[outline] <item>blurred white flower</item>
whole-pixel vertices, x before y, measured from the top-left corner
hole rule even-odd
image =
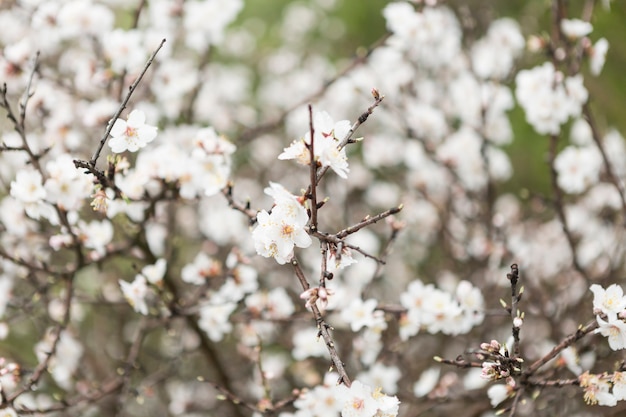
[[[562,19],[561,22],[561,30],[563,34],[567,37],[571,39],[575,39],[583,37],[589,34],[593,31],[593,26],[588,22],[578,19]]]
[[[590,69],[591,73],[596,76],[599,75],[603,68],[606,60],[606,55],[608,51],[609,45],[608,41],[604,38],[601,38],[594,44],[591,50]]]
[[[595,146],[578,147],[568,146],[559,153],[554,162],[554,166],[558,174],[558,185],[564,192],[575,194],[581,193],[591,186],[597,183],[599,179],[600,171],[602,167],[602,159],[600,154]]]
[[[416,397],[422,397],[427,395],[436,387],[439,380],[440,371],[440,367],[431,367],[421,373],[419,380],[414,383],[413,388],[413,392]]]
[[[341,317],[345,323],[349,323],[353,332],[357,332],[363,327],[368,327],[373,326],[376,322],[376,318],[374,312],[378,302],[374,299],[369,299],[365,301],[358,297],[357,297],[341,311]]]
[[[148,314],[148,306],[146,300],[148,293],[148,289],[145,276],[137,275],[132,283],[121,280],[118,281],[123,294],[126,299],[136,312],[146,315]]]

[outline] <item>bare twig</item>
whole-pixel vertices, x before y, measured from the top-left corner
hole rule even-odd
[[[101,139],[97,148],[92,157],[88,162],[89,166],[94,170],[96,169],[96,164],[102,150],[109,136],[115,122],[120,116],[125,109],[132,95],[141,81],[148,69],[152,64],[157,54],[167,40],[163,39],[146,63],[143,69],[137,78],[129,88],[128,92],[117,111],[110,120],[105,131],[105,133]],[[76,163],[81,161],[73,161]],[[90,170],[90,172],[94,172]]]
[[[324,341],[329,352],[333,366],[339,375],[338,385],[342,383],[348,387],[351,385],[351,381],[344,367],[344,363],[340,358],[330,331],[332,327],[326,323],[319,309],[315,303],[312,303],[311,308],[316,321],[319,334]],[[304,291],[308,290],[310,286],[295,255],[291,262],[291,263]]]
[[[513,347],[513,357],[516,358],[520,356],[519,343],[520,345],[520,328],[514,324],[519,315],[518,308],[518,303],[521,297],[521,292],[518,292],[517,286],[519,278],[519,270],[517,264],[512,264],[510,268],[511,272],[507,276],[511,284],[511,312],[510,312],[512,323]]]
[[[626,189],[623,182],[615,173],[602,142],[601,136],[590,106],[588,102],[583,105],[583,114],[591,129],[593,139],[602,157],[608,179],[611,183],[615,187],[619,194],[622,206],[622,214],[626,222]]]
[[[317,209],[318,211],[317,202],[317,174],[318,166],[315,157],[315,141],[314,136],[315,132],[314,127],[312,106],[308,105],[309,118],[309,122],[310,144],[304,144],[308,147],[310,158],[309,162],[310,168],[310,183],[309,188],[310,192],[305,195],[310,201],[310,214],[309,227],[311,232],[315,232],[317,229]]]
[[[551,135],[550,139],[549,156],[549,161],[551,184],[554,195],[554,206],[570,249],[572,256],[572,261],[574,268],[577,270],[589,285],[591,281],[587,273],[578,261],[576,246],[571,230],[570,230],[564,208],[563,193],[558,184],[558,174],[555,167],[555,162],[557,154],[557,148],[559,137],[558,135]]]
[[[594,331],[599,326],[595,319],[585,325],[580,327],[576,332],[568,336],[552,349],[552,350],[529,366],[522,374],[522,382],[524,382],[538,370],[538,369],[551,360],[568,347],[572,345],[586,335]]]

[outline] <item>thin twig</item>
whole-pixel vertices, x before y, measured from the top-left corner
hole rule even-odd
[[[401,211],[403,207],[402,203],[401,205],[387,210],[372,217],[368,216],[357,224],[349,227],[341,231],[334,236],[338,239],[343,239],[349,235],[350,235],[369,225],[376,223],[381,220],[392,215],[397,213]]]
[[[310,216],[309,227],[311,232],[315,232],[317,229],[317,209],[318,211],[317,202],[317,180],[316,182],[318,168],[316,159],[315,158],[315,142],[314,138],[315,130],[314,126],[312,106],[308,105],[309,121],[310,144],[304,144],[308,147],[310,158],[309,162],[310,168],[310,183],[309,188],[310,192],[305,195],[310,201]]]
[[[512,322],[513,348],[513,357],[517,359],[520,355],[520,338],[519,336],[521,328],[515,325],[515,321],[518,317],[518,305],[521,295],[518,291],[517,286],[519,278],[519,270],[517,264],[512,264],[510,268],[511,272],[507,276],[511,284],[511,311],[510,313]]]
[[[594,330],[598,328],[598,324],[595,319],[581,327],[574,333],[568,336],[552,349],[552,350],[529,366],[522,374],[522,382],[524,382],[538,370],[542,366],[557,356],[561,352],[589,333],[593,332]]]
[[[163,39],[151,56],[145,65],[143,69],[137,78],[129,88],[129,91],[116,112],[110,120],[105,131],[105,133],[101,139],[98,147],[89,162],[89,165],[95,169],[97,161],[104,146],[109,136],[115,122],[120,116],[125,109],[132,95],[150,66],[151,66],[157,54],[167,40]]]
[[[614,172],[612,165],[604,148],[598,127],[593,116],[589,102],[588,102],[583,105],[583,114],[590,127],[592,133],[592,137],[602,157],[607,176],[612,185],[615,187],[619,194],[622,206],[622,214],[626,222],[626,190],[623,182]]]
[[[558,174],[556,170],[555,163],[557,154],[559,135],[550,135],[549,159],[549,163],[551,184],[554,195],[554,206],[556,211],[571,252],[572,254],[572,262],[574,267],[581,275],[589,285],[591,282],[590,278],[587,273],[578,261],[576,246],[571,230],[570,230],[564,208],[563,193],[558,184]]]
[[[314,302],[311,307],[317,326],[320,335],[324,341],[329,352],[333,366],[339,374],[338,384],[343,384],[350,387],[351,381],[344,367],[344,364],[340,358],[330,331],[332,327],[326,323],[319,309]],[[295,255],[291,262],[291,263],[304,291],[308,290],[310,286]]]

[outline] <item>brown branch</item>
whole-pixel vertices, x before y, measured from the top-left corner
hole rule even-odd
[[[349,227],[341,231],[334,236],[338,239],[343,239],[349,235],[354,233],[367,226],[376,223],[385,218],[397,213],[401,211],[403,207],[402,204],[397,207],[392,208],[372,217],[368,216],[361,221],[357,224]]]
[[[563,193],[558,184],[558,174],[555,167],[555,160],[557,155],[559,135],[550,135],[549,159],[549,163],[551,184],[554,195],[554,207],[556,211],[571,252],[572,254],[572,262],[574,267],[581,275],[589,285],[591,281],[587,273],[579,263],[574,238],[568,224],[564,208]]]
[[[368,118],[373,112],[375,108],[381,104],[385,97],[384,95],[380,95],[376,89],[372,89],[372,93],[375,99],[375,101],[366,111],[361,114],[357,120],[353,124],[350,129],[344,137],[338,144],[338,149],[340,150],[345,147],[349,143],[354,143],[351,139],[354,134],[357,130]],[[317,175],[316,184],[319,184],[322,178],[329,169],[329,166],[325,166],[319,170]],[[306,191],[309,193],[310,189]]]
[[[568,336],[552,349],[552,350],[529,366],[522,374],[522,382],[525,383],[528,379],[531,376],[542,366],[557,356],[561,352],[589,333],[593,332],[594,330],[598,328],[598,324],[595,319],[581,327],[574,333]]]
[[[339,374],[338,384],[343,384],[350,387],[351,381],[344,367],[344,364],[337,351],[334,341],[330,332],[333,328],[326,323],[319,309],[314,302],[311,307],[317,326],[319,333],[326,345],[328,351],[330,355],[333,366]],[[296,257],[294,256],[291,263],[304,291],[308,290],[310,286]]]
[[[157,54],[167,40],[163,39],[146,63],[143,69],[137,78],[129,88],[129,91],[116,112],[110,120],[104,134],[99,143],[98,147],[91,158],[88,163],[92,168],[96,167],[97,160],[109,136],[115,122],[120,116],[125,109],[132,95],[150,66],[151,66]]]
[[[240,212],[249,218],[250,227],[256,223],[257,211],[250,209],[250,204],[248,201],[245,205],[236,201],[233,195],[233,184],[229,182],[221,191],[227,200],[230,207]]]
[[[305,195],[310,201],[310,217],[309,228],[311,232],[315,232],[318,226],[317,213],[318,208],[317,205],[317,174],[318,166],[315,157],[315,143],[314,136],[315,132],[314,127],[312,106],[308,105],[309,119],[309,124],[310,144],[304,144],[308,147],[310,158],[309,162],[310,168],[309,172],[310,174],[310,179],[309,192]]]
[[[626,190],[622,181],[618,178],[613,169],[612,165],[604,148],[598,127],[590,107],[589,102],[588,102],[583,105],[583,115],[585,118],[591,129],[593,139],[601,155],[608,178],[612,185],[615,187],[619,194],[622,205],[622,213],[626,222]]]

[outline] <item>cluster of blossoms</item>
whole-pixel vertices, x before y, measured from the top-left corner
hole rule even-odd
[[[257,253],[265,257],[273,257],[280,265],[289,262],[292,257],[294,247],[307,248],[313,243],[305,228],[309,219],[307,212],[300,199],[290,193],[281,185],[277,183],[270,183],[270,187],[265,189],[265,193],[274,198],[274,205],[269,213],[263,209],[257,215],[257,227],[253,230],[252,235]]]
[[[397,397],[385,395],[380,388],[374,389],[358,380],[353,381],[350,387],[343,385],[333,385],[333,381],[338,377],[335,373],[326,374],[325,384],[317,386],[302,393],[295,402],[296,413],[281,413],[278,417],[312,417],[337,416],[340,412],[341,417],[390,417],[397,416],[400,402]]]
[[[345,179],[349,170],[348,165],[345,148],[340,148],[341,140],[346,137],[351,128],[351,123],[347,120],[343,120],[335,123],[327,112],[316,112],[313,119],[314,127],[315,131],[312,139],[311,132],[307,132],[302,139],[295,141],[278,156],[279,159],[286,160],[294,159],[299,163],[305,165],[310,165],[311,161],[310,148],[314,149],[314,155],[313,160],[323,167],[330,167],[341,177]]]
[[[459,282],[453,295],[437,288],[432,284],[424,284],[420,279],[410,282],[407,291],[401,294],[400,299],[402,306],[407,309],[400,320],[400,336],[403,341],[416,335],[422,328],[432,334],[441,333],[450,335],[467,334],[473,327],[482,324],[484,317],[484,299],[480,289],[475,287],[468,281]]]
[[[616,350],[626,349],[626,296],[624,296],[623,290],[618,284],[613,284],[605,289],[597,284],[593,284],[590,288],[594,295],[593,304],[594,313],[599,327],[596,332],[608,338],[608,342],[611,349]]]
[[[562,125],[566,123],[571,117],[580,117],[582,106],[587,102],[588,93],[583,83],[583,75],[567,76],[555,69],[553,63],[547,62],[529,70],[521,70],[516,77],[516,97],[525,112],[527,120],[538,133],[555,135],[559,133]]]
[[[585,111],[590,100],[580,68],[586,58],[593,76],[602,71],[609,41],[590,42],[591,23],[576,19],[561,19],[554,28],[563,42],[530,36],[530,50],[552,53],[554,60],[520,72],[516,66],[526,44],[520,25],[510,18],[495,19],[487,27],[473,26],[473,9],[460,14],[436,1],[393,1],[382,9],[389,36],[337,77],[327,49],[348,27],[331,15],[341,2],[305,0],[287,5],[278,30],[242,13],[240,26],[226,30],[244,8],[243,0],[132,0],[32,0],[0,4],[0,79],[8,84],[3,109],[25,90],[13,132],[1,132],[0,157],[0,340],[33,345],[34,355],[13,358],[22,373],[0,362],[0,387],[4,415],[46,413],[76,407],[78,415],[108,412],[107,396],[113,395],[118,413],[138,415],[169,409],[172,415],[190,415],[199,410],[224,415],[250,398],[249,407],[286,417],[330,416],[391,417],[401,413],[397,392],[408,411],[427,401],[451,398],[457,388],[482,389],[475,374],[465,378],[428,367],[436,353],[466,350],[468,339],[490,340],[493,332],[511,332],[510,322],[484,326],[486,300],[502,296],[502,270],[511,258],[520,263],[533,289],[544,288],[560,293],[558,304],[549,297],[529,297],[530,311],[555,311],[555,315],[532,318],[528,335],[565,333],[565,314],[577,315],[589,284],[622,271],[626,254],[623,232],[626,144],[619,132],[601,127]],[[518,103],[532,128],[556,141],[569,128],[570,143],[558,143],[550,168],[559,189],[569,194],[556,213],[534,189],[514,192],[515,184],[500,185],[513,176],[511,111]],[[626,349],[626,300],[619,286],[591,286],[598,329],[613,350]],[[517,393],[530,393],[514,379],[520,367],[496,341],[482,347],[483,383],[506,379],[486,391],[494,407]],[[561,355],[576,374],[589,404],[613,405],[624,398],[624,372],[590,375],[569,350]],[[350,137],[363,122],[335,121],[330,115],[363,115],[363,96],[375,86],[389,98],[368,120],[366,141]],[[132,97],[137,106],[124,118],[108,120],[162,38],[167,38]],[[336,385],[338,374],[325,374],[335,345],[356,380],[350,386]],[[390,207],[404,207],[399,220],[390,217],[371,228],[350,227]],[[223,376],[215,385],[240,398],[219,404],[207,385],[199,385],[199,377]],[[296,257],[303,277],[321,277],[306,290],[296,286],[292,268],[279,268]],[[97,165],[78,160],[91,157],[104,128],[112,134]],[[319,194],[320,216],[314,232],[310,192],[290,193],[308,186]],[[267,181],[273,208],[256,211]],[[262,43],[266,37],[282,36],[280,49],[268,52]],[[276,157],[308,166],[293,174]],[[309,101],[322,110],[311,119],[301,104]],[[311,175],[332,169],[335,174],[310,185]],[[421,375],[410,396],[398,386]],[[325,241],[320,228],[344,231]],[[543,348],[522,346],[525,360]],[[324,41],[323,53],[310,46],[315,38]],[[41,51],[36,69],[30,70],[36,49]],[[326,259],[311,249],[315,237]],[[332,329],[332,342],[320,336],[324,329]],[[277,262],[246,258],[254,253]],[[471,25],[472,39],[462,38]],[[250,203],[237,203],[243,193]],[[519,331],[521,316],[512,325]]]
[[[592,374],[587,371],[578,377],[580,385],[584,390],[584,399],[587,404],[592,405],[608,406],[612,407],[617,405],[617,401],[626,401],[626,372],[616,372],[612,374],[602,374],[600,375]]]

